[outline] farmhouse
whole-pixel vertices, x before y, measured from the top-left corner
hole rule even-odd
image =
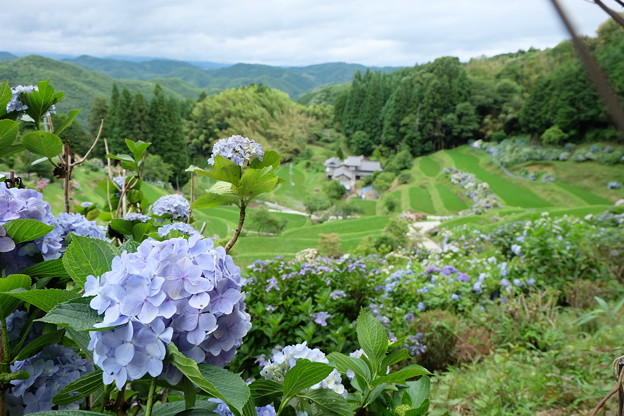
[[[379,172],[383,171],[379,162],[375,161],[370,161],[361,155],[359,156],[349,156],[343,161],[335,157],[326,160],[324,163],[326,170],[326,179],[337,180],[346,188],[353,191],[355,185],[355,181],[360,179],[365,176],[371,175],[375,172],[379,171]]]

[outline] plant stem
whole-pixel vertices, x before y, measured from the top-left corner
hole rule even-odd
[[[233,236],[230,240],[225,247],[225,251],[227,254],[236,242],[242,230],[245,218],[246,208],[246,202],[241,198],[240,211],[240,215],[238,225],[236,230]]]
[[[146,403],[145,416],[151,416],[153,406],[154,398],[156,387],[156,378],[152,377],[148,393],[147,401]]]
[[[6,318],[2,318],[0,321],[0,330],[1,334],[0,341],[0,373],[6,373],[10,372],[9,362],[10,358],[9,343],[7,329]],[[5,393],[8,386],[4,383],[0,383],[0,416],[6,416],[6,410]]]

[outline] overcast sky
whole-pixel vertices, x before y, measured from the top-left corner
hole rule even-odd
[[[3,1],[2,9],[4,25],[0,25],[0,50],[20,55],[25,53],[87,55],[97,56],[124,55],[229,63],[239,62],[291,66],[330,62],[348,62],[376,66],[409,66],[430,61],[441,56],[457,56],[463,61],[482,55],[488,56],[533,47],[541,49],[555,45],[568,37],[548,0],[209,0],[54,0]],[[561,0],[581,33],[594,36],[596,28],[609,17],[596,6],[585,0]]]

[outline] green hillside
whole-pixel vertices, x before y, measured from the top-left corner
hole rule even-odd
[[[57,91],[64,91],[64,98],[58,105],[59,112],[65,112],[75,108],[83,111],[79,116],[81,120],[85,120],[94,98],[99,96],[106,97],[110,96],[113,84],[117,83],[120,88],[128,88],[130,91],[148,96],[152,94],[156,82],[135,80],[117,80],[107,75],[93,72],[75,65],[39,56],[34,55],[11,60],[0,60],[0,81],[8,80],[10,85],[28,85],[35,84],[40,80],[50,80],[50,84],[54,86]],[[188,98],[196,99],[202,90],[189,85],[182,85],[180,81],[176,85],[163,85],[163,89],[166,95],[180,100]]]

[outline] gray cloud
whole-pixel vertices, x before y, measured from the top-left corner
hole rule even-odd
[[[249,62],[276,65],[301,65],[336,61],[355,62],[370,65],[410,65],[430,61],[440,56],[453,55],[463,60],[482,55],[490,55],[534,47],[541,48],[553,46],[567,37],[548,0],[436,0],[386,0],[382,2],[369,0],[233,0],[228,2],[209,0],[103,0],[96,2],[26,0],[21,2],[11,2],[3,7],[12,17],[13,24],[0,26],[0,39],[5,39],[0,49],[15,53],[43,53],[88,54],[96,56],[123,55],[158,57],[185,60],[207,60],[219,62]],[[582,33],[591,35],[607,17],[598,7],[582,0],[564,0],[564,4]]]

